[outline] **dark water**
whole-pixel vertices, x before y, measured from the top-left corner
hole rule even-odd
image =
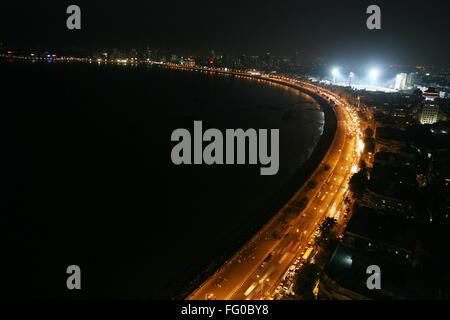
[[[8,82],[2,93],[1,115],[3,168],[0,177],[5,188],[1,198],[2,255],[2,274],[6,281],[2,286],[2,296],[109,298],[171,298],[191,279],[218,257],[228,254],[255,232],[270,216],[266,205],[287,181],[297,167],[308,157],[318,140],[323,126],[323,114],[311,98],[294,90],[258,81],[225,76],[164,69],[160,67],[1,62],[2,75]],[[194,120],[203,120],[203,128],[280,128],[280,170],[276,176],[259,176],[259,165],[221,166],[174,166],[170,159],[172,130],[182,127],[192,130]],[[82,272],[82,290],[76,293],[66,290],[66,267],[73,264],[80,265]]]

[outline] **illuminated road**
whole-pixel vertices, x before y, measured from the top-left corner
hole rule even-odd
[[[312,175],[311,180],[317,181],[317,186],[312,189],[308,189],[305,184],[291,199],[264,227],[260,232],[256,235],[223,266],[188,297],[187,300],[198,300],[211,299],[224,300],[269,299],[273,297],[273,292],[277,288],[286,272],[305,249],[311,240],[311,236],[323,220],[328,216],[335,217],[338,223],[342,223],[345,210],[344,203],[348,190],[348,181],[351,176],[351,172],[359,161],[358,142],[357,135],[350,136],[346,133],[357,126],[355,116],[350,114],[341,102],[337,101],[338,106],[334,108],[338,122],[335,137],[327,153],[321,163]],[[310,200],[306,208],[294,219],[284,224],[280,221],[284,211],[296,209],[296,203],[305,196]],[[274,231],[281,233],[281,239],[275,239],[272,235]],[[291,80],[279,79],[278,82],[293,84]],[[325,165],[330,165],[329,171],[324,169]],[[270,255],[270,260],[264,261]],[[324,89],[319,90],[325,94]]]
[[[347,143],[343,143],[338,162],[337,162],[329,181],[324,183],[306,210],[302,211],[307,215],[304,217],[300,216],[290,229],[286,237],[280,241],[273,251],[273,255],[270,261],[263,267],[257,267],[250,277],[241,284],[237,290],[228,295],[225,299],[249,299],[252,295],[260,299],[260,292],[262,287],[263,298],[270,297],[285,273],[292,264],[301,254],[305,249],[311,239],[311,236],[326,216],[336,217],[338,219],[342,219],[344,215],[344,211],[342,207],[343,200],[347,191],[347,184],[349,177],[349,173],[354,161],[346,155],[353,154],[354,144],[352,140]],[[260,290],[256,290],[246,296],[246,291],[255,281]],[[263,279],[264,285],[259,281]]]

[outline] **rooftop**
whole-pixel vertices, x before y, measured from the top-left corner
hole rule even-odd
[[[397,216],[390,216],[378,214],[371,208],[363,207],[359,207],[351,218],[347,227],[344,233],[351,233],[360,235],[368,238],[375,242],[382,242],[390,244],[397,247],[413,250],[416,244],[416,229],[414,225]]]

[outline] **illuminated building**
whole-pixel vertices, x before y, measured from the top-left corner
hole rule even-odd
[[[433,124],[437,122],[438,121],[439,107],[439,106],[435,104],[434,100],[438,97],[438,93],[437,93],[434,88],[430,88],[423,93],[423,97],[425,98],[424,105],[422,106],[419,120],[421,124]]]
[[[407,84],[406,86],[407,80],[407,74],[405,73],[399,73],[401,74],[397,74],[394,89],[397,90],[403,90],[407,88]]]
[[[418,72],[414,72],[416,73],[410,73],[408,74],[406,83],[407,87],[413,87],[417,85],[418,84],[419,76]]]

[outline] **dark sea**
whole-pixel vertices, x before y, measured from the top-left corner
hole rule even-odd
[[[208,267],[213,268],[230,255],[256,232],[275,213],[267,208],[296,170],[311,154],[323,130],[324,116],[317,103],[310,97],[295,90],[266,82],[209,73],[173,70],[157,66],[128,66],[81,63],[14,62],[0,61],[1,77],[6,80],[1,91],[0,121],[2,166],[0,178],[4,187],[1,196],[1,256],[2,282],[0,292],[3,297],[104,299],[168,299],[179,296],[192,280]],[[171,132],[178,128],[186,128],[192,133],[194,120],[202,120],[204,128],[280,129],[280,170],[276,176],[260,176],[260,165],[217,165],[177,166],[171,163]],[[69,265],[77,265],[81,267],[82,290],[74,292],[66,289],[66,270]]]

